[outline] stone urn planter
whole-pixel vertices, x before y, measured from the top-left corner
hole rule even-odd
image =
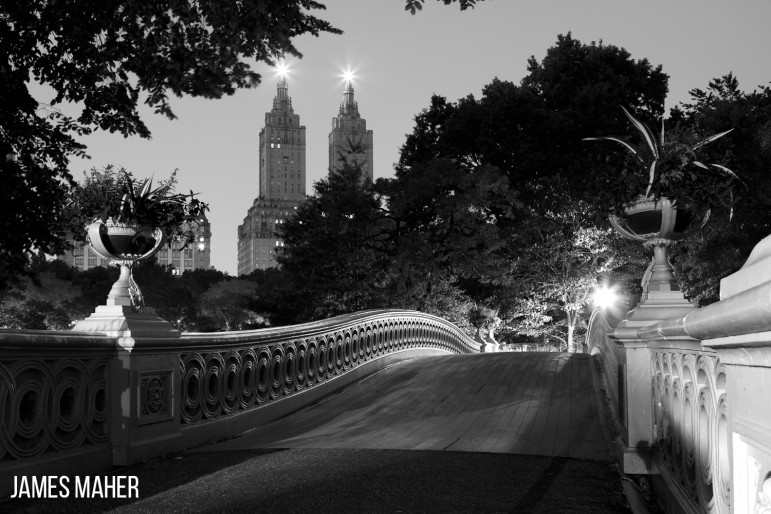
[[[122,298],[128,289],[126,283],[131,285],[130,303],[121,302],[109,304],[142,307],[141,294],[131,278],[131,269],[135,264],[153,256],[167,240],[183,246],[195,241],[200,234],[200,222],[209,206],[195,198],[195,193],[185,194],[175,193],[176,172],[167,180],[160,180],[154,188],[152,179],[136,180],[129,171],[108,166],[102,170],[92,170],[91,174],[86,176],[84,182],[73,189],[67,201],[68,223],[76,241],[87,242],[99,256],[121,266],[121,278],[113,289]],[[111,292],[110,301],[116,298]]]
[[[149,259],[161,248],[165,241],[165,236],[162,230],[135,224],[127,224],[105,223],[98,221],[88,225],[88,242],[94,252],[120,266],[120,277],[113,286],[107,298],[117,304],[130,305],[140,311],[144,305],[143,297],[139,288],[133,279],[132,270],[136,263]]]
[[[667,319],[679,316],[694,308],[684,297],[674,273],[674,269],[668,257],[668,247],[690,236],[705,226],[710,216],[710,210],[699,212],[666,197],[657,198],[641,197],[625,207],[625,217],[610,216],[610,224],[623,236],[642,242],[644,246],[653,248],[653,258],[641,281],[643,292],[641,300],[634,310],[627,314],[617,330],[618,337],[626,326],[644,325],[653,320]]]
[[[647,245],[653,245],[659,242],[670,244],[686,238],[705,226],[709,219],[710,211],[699,213],[687,207],[678,206],[677,202],[665,197],[657,199],[641,196],[638,200],[627,205],[624,217],[610,216],[611,225],[620,233],[626,237],[640,241]]]
[[[183,194],[175,192],[176,172],[167,180],[159,181],[154,188],[152,179],[136,180],[129,171],[108,166],[101,170],[94,170],[72,192],[68,201],[69,223],[77,241],[86,241],[96,254],[120,266],[120,277],[113,286],[104,305],[99,305],[89,317],[76,323],[73,331],[98,332],[117,338],[118,344],[125,349],[132,349],[138,338],[179,337],[179,332],[168,322],[155,315],[151,308],[145,308],[143,296],[132,275],[132,270],[136,263],[151,258],[168,239],[183,246],[194,241],[198,234],[198,221],[208,209],[207,205],[194,198],[195,193]]]
[[[158,229],[132,224],[124,224],[104,223],[98,221],[88,226],[88,237],[89,243],[96,253],[103,257],[117,261],[139,262],[148,259],[159,250],[165,239],[163,232]]]

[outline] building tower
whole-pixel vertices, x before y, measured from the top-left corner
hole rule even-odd
[[[347,159],[351,162],[359,162],[362,166],[362,179],[373,180],[373,130],[366,130],[366,120],[360,117],[357,103],[354,99],[354,90],[350,79],[346,81],[346,86],[340,106],[338,116],[332,119],[332,129],[329,135],[329,172],[331,173],[341,168],[343,164],[343,159]],[[359,149],[361,153],[354,154],[351,149]]]
[[[256,269],[265,269],[276,266],[276,248],[281,246],[280,227],[289,216],[293,214],[300,202],[305,199],[306,168],[305,153],[305,127],[300,125],[300,116],[294,113],[286,80],[283,76],[278,82],[272,110],[265,114],[265,125],[259,134],[259,196],[254,201],[238,230],[238,275],[247,274]]]

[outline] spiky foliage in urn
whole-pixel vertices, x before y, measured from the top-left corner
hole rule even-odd
[[[175,192],[177,182],[176,169],[168,179],[159,181],[153,188],[153,178],[140,180],[124,169],[109,165],[101,170],[94,169],[84,175],[84,181],[73,188],[67,203],[68,229],[73,232],[77,241],[84,242],[88,240],[89,225],[100,222],[106,225],[142,227],[163,232],[167,244],[182,247],[196,240],[200,230],[199,221],[208,209],[208,205],[195,198],[195,193],[184,194]]]
[[[679,315],[693,307],[683,296],[668,257],[667,247],[697,231],[707,223],[712,208],[719,206],[730,206],[733,202],[732,188],[739,179],[735,173],[720,163],[706,162],[701,156],[705,146],[725,136],[730,130],[704,138],[697,137],[693,132],[678,129],[665,136],[663,120],[660,133],[656,134],[646,125],[624,109],[625,114],[636,130],[640,144],[613,136],[586,138],[587,141],[611,141],[622,145],[626,151],[626,158],[616,180],[609,179],[606,188],[598,193],[599,199],[610,212],[610,223],[623,235],[643,242],[645,246],[653,246],[654,256],[642,282],[643,296],[635,310],[628,314],[620,326],[638,324]],[[626,333],[616,328],[616,336],[622,336]]]
[[[584,141],[611,141],[622,145],[627,152],[625,161],[615,179],[608,180],[605,187],[598,193],[598,200],[610,211],[612,224],[625,236],[648,241],[652,239],[679,240],[706,224],[712,208],[719,206],[730,206],[733,202],[733,185],[740,179],[734,172],[720,163],[706,162],[701,156],[705,146],[725,136],[730,130],[704,138],[698,136],[691,130],[676,128],[667,135],[664,130],[663,119],[660,132],[656,133],[622,107],[624,113],[636,130],[636,141],[610,136],[585,138]]]

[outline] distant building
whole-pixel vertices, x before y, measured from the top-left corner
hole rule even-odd
[[[201,234],[197,240],[188,244],[186,248],[182,249],[178,247],[165,245],[162,248],[156,255],[158,264],[172,266],[172,274],[180,275],[186,271],[197,269],[211,269],[211,230],[209,221],[204,217],[200,220],[201,226]]]
[[[259,197],[255,199],[238,231],[238,275],[247,274],[256,269],[265,269],[276,266],[276,248],[283,244],[278,234],[280,227],[295,211],[300,202],[305,199],[306,161],[305,127],[300,125],[300,116],[294,113],[286,79],[282,78],[278,83],[272,110],[265,114],[265,125],[259,135]]]
[[[363,179],[373,180],[373,131],[366,128],[366,120],[360,116],[357,103],[354,99],[354,89],[348,80],[343,96],[343,100],[340,105],[338,116],[332,119],[332,129],[329,135],[329,173],[333,172],[342,166],[342,157],[360,162],[362,166],[362,175]],[[351,149],[359,147],[361,154],[351,155]]]
[[[190,243],[183,250],[180,245],[169,246],[165,243],[155,256],[158,264],[172,266],[172,273],[179,276],[186,271],[197,269],[207,269],[211,267],[210,261],[211,249],[211,229],[210,224],[204,215],[200,221],[201,233],[198,240]],[[73,241],[74,249],[58,256],[57,259],[63,260],[69,265],[81,270],[85,270],[100,266],[106,267],[110,265],[110,259],[104,259],[95,253],[87,243],[81,243]]]

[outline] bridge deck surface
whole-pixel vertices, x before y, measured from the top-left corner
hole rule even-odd
[[[230,441],[206,448],[206,451],[291,448],[436,450],[526,454],[610,461],[610,440],[602,425],[604,416],[599,413],[592,376],[592,360],[588,355],[549,353],[512,353],[453,355],[416,359],[395,365],[372,375],[321,402]]]

